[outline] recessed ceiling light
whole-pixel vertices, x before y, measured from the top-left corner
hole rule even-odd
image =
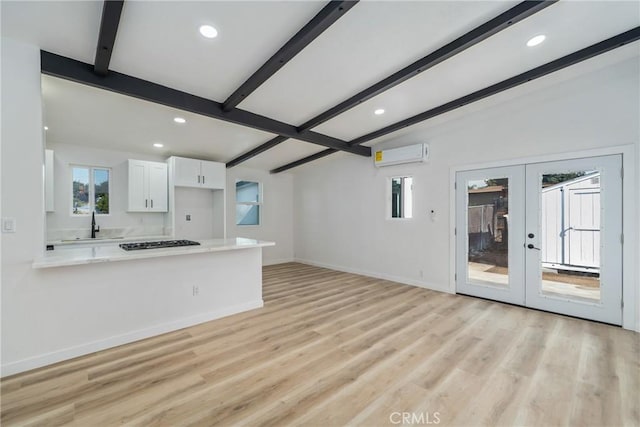
[[[157,148],[162,148],[164,145],[161,143],[154,143],[153,146]]]
[[[49,129],[48,126],[44,126],[44,129],[45,131]]]
[[[546,36],[544,35],[537,35],[528,40],[529,41],[525,44],[530,47],[536,46],[542,43],[546,38]]]
[[[175,117],[174,120],[174,122],[181,124],[182,124],[186,123],[186,119],[185,119],[181,117]]]
[[[217,30],[212,26],[210,25],[201,25],[199,29],[201,35],[207,38],[215,38],[218,34]]]
[[[376,109],[374,112],[375,115],[381,115],[385,113],[385,110],[383,109]]]

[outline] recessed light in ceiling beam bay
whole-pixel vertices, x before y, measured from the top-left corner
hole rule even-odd
[[[375,115],[381,115],[385,113],[385,110],[383,109],[376,109],[374,112]]]
[[[45,131],[49,129],[48,126],[44,126],[44,129]]]
[[[527,45],[529,47],[533,47],[538,45],[545,41],[546,37],[545,35],[541,34],[542,35],[537,35],[528,40]]]
[[[209,25],[204,25],[200,26],[199,31],[202,36],[206,38],[210,38],[211,39],[217,37],[218,33],[217,31],[213,26]]]
[[[175,123],[182,124],[186,123],[186,119],[185,119],[181,117],[176,117],[173,119]]]
[[[162,148],[164,145],[161,143],[154,143],[153,146],[157,148]]]

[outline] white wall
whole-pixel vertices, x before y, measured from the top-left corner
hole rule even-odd
[[[243,167],[227,168],[227,189],[226,193],[227,217],[227,237],[244,237],[270,241],[274,241],[276,246],[263,248],[263,261],[264,265],[293,261],[293,178],[291,174],[271,174],[267,171]],[[257,226],[237,226],[235,222],[235,184],[237,180],[259,181],[262,185],[263,201],[261,209],[261,224]]]
[[[381,148],[420,142],[430,142],[431,158],[427,164],[401,165],[376,169],[371,159],[339,153],[295,169],[294,193],[295,219],[295,258],[302,261],[446,291],[450,289],[450,195],[452,191],[450,171],[455,166],[630,144],[637,144],[640,137],[638,59],[620,61],[609,67],[584,67],[577,77],[562,75],[535,81],[506,93],[478,102],[405,131],[390,143],[376,147]],[[414,219],[401,221],[385,219],[387,177],[407,174],[414,177]],[[433,222],[428,213],[432,209],[437,213]],[[626,221],[638,222],[637,213]],[[637,275],[633,285],[638,286]]]
[[[54,150],[54,199],[55,211],[47,213],[47,230],[48,240],[58,240],[62,231],[72,232],[85,232],[84,236],[77,237],[87,237],[90,232],[90,217],[80,217],[71,215],[71,165],[97,166],[111,168],[111,182],[110,215],[96,215],[96,223],[102,228],[102,237],[107,237],[106,232],[111,228],[124,229],[126,235],[164,235],[164,227],[165,213],[155,213],[127,212],[128,194],[128,169],[127,160],[132,159],[165,162],[166,156],[133,153],[88,147],[47,141],[46,145],[48,149]],[[118,230],[114,230],[115,234],[123,234]]]
[[[29,310],[29,298],[39,293],[24,280],[29,275],[34,254],[42,250],[44,243],[44,195],[43,191],[44,155],[42,140],[42,119],[40,97],[39,49],[1,38],[1,96],[2,114],[1,118],[2,202],[2,218],[15,218],[17,227],[14,234],[2,234],[1,311],[2,361],[11,357],[12,346],[18,344],[6,338],[20,335],[15,325],[20,323],[20,311],[27,312],[38,322],[47,322],[36,313]]]

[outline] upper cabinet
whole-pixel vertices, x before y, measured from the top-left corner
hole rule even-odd
[[[128,211],[133,212],[168,212],[168,181],[167,164],[163,163],[137,160],[130,160],[128,162]]]
[[[224,189],[226,182],[226,167],[224,163],[177,157],[171,157],[169,160],[173,175],[173,182],[175,186],[190,187],[213,189]]]

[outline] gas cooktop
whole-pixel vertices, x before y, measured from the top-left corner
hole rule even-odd
[[[187,246],[191,246],[200,245],[200,243],[194,241],[186,240],[167,240],[165,241],[137,242],[138,243],[125,243],[118,245],[123,249],[127,251],[147,249],[166,248]]]

